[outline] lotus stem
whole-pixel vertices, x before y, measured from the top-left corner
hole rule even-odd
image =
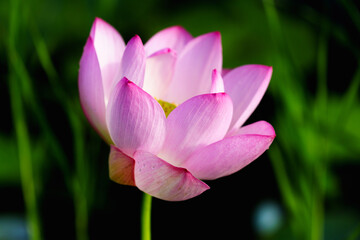
[[[141,239],[144,240],[151,240],[151,212],[152,196],[149,195],[145,193],[144,192],[142,205],[141,222]]]

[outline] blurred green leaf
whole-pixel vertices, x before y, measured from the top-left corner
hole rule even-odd
[[[19,162],[17,156],[16,140],[11,137],[0,135],[0,185],[14,185],[12,184],[19,185],[20,183],[20,177]]]

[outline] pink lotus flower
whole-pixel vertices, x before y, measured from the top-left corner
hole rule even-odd
[[[97,17],[94,22],[80,62],[79,79],[80,100],[84,111],[91,124],[97,131],[111,146],[109,161],[110,178],[120,184],[136,186],[141,190],[160,199],[175,201],[185,200],[196,196],[210,188],[202,180],[216,179],[236,172],[260,156],[271,144],[275,136],[274,128],[264,120],[246,126],[242,126],[259,103],[267,88],[272,74],[272,67],[257,65],[245,65],[222,73],[222,50],[220,33],[216,32],[205,34],[194,38],[184,29],[178,26],[168,28],[157,33],[144,46],[138,36],[133,37],[126,46],[120,34],[111,26]],[[157,100],[161,100],[163,107],[177,106],[167,117],[162,107]]]

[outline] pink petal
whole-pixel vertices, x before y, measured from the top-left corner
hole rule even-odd
[[[175,68],[174,78],[172,83],[169,88],[168,94],[165,101],[172,102],[179,104],[192,97],[201,94],[210,92],[212,69],[222,69],[222,56],[221,37],[219,32],[213,32],[198,37],[190,41],[185,47],[178,57],[178,61]]]
[[[198,150],[182,165],[189,170],[196,177],[200,179],[212,180],[218,178],[229,175],[238,171],[260,156],[263,152],[267,150],[275,137],[275,133],[271,125],[263,121],[252,124],[248,128],[244,126],[243,134],[241,134],[229,137]],[[256,127],[260,129],[260,131],[256,131]],[[269,133],[264,135],[263,133]]]
[[[176,108],[171,112],[166,121],[167,132],[163,148],[159,154],[159,156],[173,165],[181,167],[183,162],[196,150],[221,139],[225,136],[232,118],[232,113],[233,107],[230,97],[225,93],[218,93],[216,94],[206,94],[193,97]]]
[[[79,78],[78,84],[79,86],[79,92],[81,105],[86,116],[91,124],[98,133],[103,137],[106,142],[111,143],[111,140],[108,131],[105,118],[105,109],[104,96],[101,73],[99,64],[96,52],[94,47],[92,38],[89,37],[84,48],[83,54],[80,61]]]
[[[129,156],[132,157],[136,150],[145,150],[156,154],[162,146],[165,135],[165,120],[166,118],[163,110],[157,101],[152,97],[136,85],[124,77],[114,88],[111,94],[106,112],[107,123],[111,137],[116,146],[124,153]]]
[[[168,87],[171,82],[173,76],[176,59],[176,54],[172,49],[167,48],[159,51],[147,58],[146,63],[146,67],[144,84],[143,89],[148,93],[157,99],[164,99]]]
[[[165,29],[157,33],[152,37],[149,39],[145,45],[145,49],[147,54],[147,56],[149,56],[156,52],[165,48],[169,48],[175,50],[176,53],[180,53],[181,51],[184,47],[192,38],[192,37],[185,29],[180,26],[174,26]]]
[[[227,68],[223,68],[221,73],[222,77],[223,77],[228,73],[234,69]]]
[[[103,20],[96,17],[91,29],[90,35],[93,40],[95,48],[97,54],[102,77],[104,91],[105,101],[107,102],[112,87],[120,67],[120,63],[124,49],[125,49],[125,44],[120,34],[109,24]]]
[[[123,79],[121,78],[125,77],[133,82],[141,88],[142,88],[144,80],[145,71],[145,67],[146,57],[144,47],[140,38],[140,37],[136,35],[129,41],[125,49],[121,63],[120,72],[118,79]]]
[[[173,201],[183,201],[194,197],[202,193],[210,188],[206,184],[192,176],[192,174],[185,169],[176,167],[169,164],[151,153],[143,151],[137,151],[135,154],[135,178],[136,186],[141,190],[153,196],[164,200]]]
[[[222,77],[220,73],[215,68],[212,73],[212,84],[210,92],[212,93],[216,93],[225,92],[224,87],[224,85]]]
[[[233,129],[233,131],[229,132],[228,131],[227,137],[233,136],[235,135],[254,134],[261,135],[274,136],[276,135],[274,129],[270,124],[265,121],[259,121],[242,127],[238,129]]]
[[[134,159],[133,159],[126,155],[117,148],[111,144],[111,148],[109,158],[109,173],[110,179],[117,183],[125,185],[135,186],[134,173],[134,169],[135,163]]]
[[[272,67],[265,66],[261,65],[247,65],[236,68],[224,76],[224,80],[225,90],[230,96],[234,104],[234,113],[233,118],[230,129],[235,128],[239,128],[245,122],[255,109],[259,103],[263,96],[269,84],[272,73]]]

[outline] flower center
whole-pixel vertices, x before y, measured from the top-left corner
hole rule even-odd
[[[166,117],[168,117],[168,116],[177,106],[174,104],[161,100],[157,100],[159,104],[160,104],[163,109],[165,113]]]

